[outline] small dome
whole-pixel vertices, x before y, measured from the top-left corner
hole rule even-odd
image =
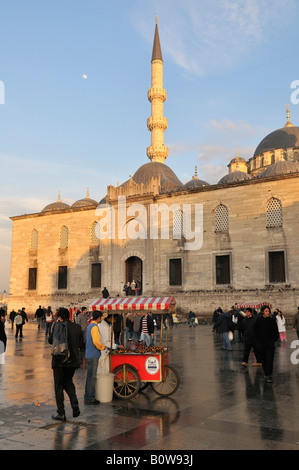
[[[94,206],[95,208],[98,204],[98,202],[92,199],[90,199],[89,195],[89,191],[87,188],[87,194],[86,198],[76,201],[72,206],[72,208],[77,208]]]
[[[237,182],[247,180],[252,179],[252,176],[250,174],[240,171],[236,171],[229,173],[223,177],[219,180],[218,184],[225,184]]]
[[[285,174],[297,172],[299,171],[299,162],[287,161],[283,160],[275,163],[271,165],[258,176],[262,178],[265,177],[270,177]]]
[[[184,184],[182,188],[183,190],[188,189],[186,190],[190,189],[201,188],[199,187],[209,186],[209,183],[205,182],[204,180],[200,180],[197,175],[197,167],[195,167],[195,173],[191,180]]]
[[[140,184],[144,184],[148,182],[152,177],[160,177],[161,187],[162,191],[169,191],[176,190],[182,187],[182,184],[173,171],[166,164],[157,162],[149,162],[149,163],[142,165],[135,173],[132,178],[135,183]]]
[[[283,149],[290,148],[299,147],[299,127],[289,126],[290,127],[285,127],[277,130],[271,133],[264,138],[257,147],[254,154],[254,157],[263,153],[269,151],[277,149]]]
[[[57,202],[51,203],[44,207],[45,208],[41,211],[44,212],[50,212],[63,210],[68,209],[70,209],[70,205],[69,205],[65,203],[61,202],[60,195],[60,190],[58,194],[58,198]]]

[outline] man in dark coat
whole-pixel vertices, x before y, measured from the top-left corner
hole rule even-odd
[[[6,315],[4,311],[2,312],[1,310],[0,317],[0,354],[4,353],[6,349],[7,340],[7,336],[5,331],[5,327]]]
[[[261,365],[261,361],[259,357],[259,352],[257,344],[257,341],[255,333],[255,329],[254,329],[257,318],[253,314],[253,310],[249,307],[245,309],[246,316],[243,321],[243,333],[244,349],[242,365],[247,367],[248,363],[248,360],[251,349],[252,349],[256,358],[256,362],[252,365]]]
[[[55,395],[57,406],[57,415],[52,416],[53,420],[66,421],[64,403],[64,390],[69,397],[74,417],[80,416],[79,406],[75,386],[73,382],[73,377],[76,369],[80,367],[80,360],[79,351],[84,345],[83,335],[79,325],[74,323],[69,320],[69,311],[65,308],[60,308],[57,314],[57,322],[65,322],[67,326],[68,341],[68,345],[70,356],[67,362],[62,362],[59,358],[52,356],[52,366],[54,378]],[[53,334],[56,322],[54,322],[49,338],[49,343],[53,344]]]
[[[271,317],[271,312],[268,306],[264,305],[261,309],[261,315],[258,316],[254,328],[258,344],[259,352],[261,357],[264,375],[268,383],[272,382],[272,376],[274,357],[275,347],[275,343],[279,338],[279,334],[276,320]]]

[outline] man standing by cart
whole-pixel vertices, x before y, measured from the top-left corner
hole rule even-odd
[[[141,319],[140,324],[140,338],[145,344],[146,342],[146,346],[150,346],[153,342],[154,338],[154,323],[152,317],[147,313],[149,312],[145,312]]]
[[[93,320],[89,325],[87,329],[86,336],[86,348],[85,353],[87,369],[86,384],[85,383],[84,405],[97,405],[100,403],[95,397],[95,385],[99,359],[101,355],[101,351],[106,350],[106,348],[101,341],[101,337],[98,326],[102,319],[102,312],[94,311],[93,314]]]

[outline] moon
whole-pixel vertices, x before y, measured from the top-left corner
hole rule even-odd
[[[85,74],[83,74],[82,77],[85,81],[87,79],[87,75]]]

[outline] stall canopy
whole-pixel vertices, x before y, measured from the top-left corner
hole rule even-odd
[[[260,308],[264,305],[268,306],[268,307],[272,308],[272,306],[270,303],[266,302],[243,302],[245,303],[241,303],[234,306],[237,308],[241,308],[239,309],[246,308],[252,308],[257,309],[255,308]]]
[[[115,298],[111,298],[105,299],[101,298],[93,300],[89,305],[89,310],[98,310],[102,311],[106,309],[114,311],[145,310],[168,310],[175,306],[175,301],[173,297],[119,297]]]

